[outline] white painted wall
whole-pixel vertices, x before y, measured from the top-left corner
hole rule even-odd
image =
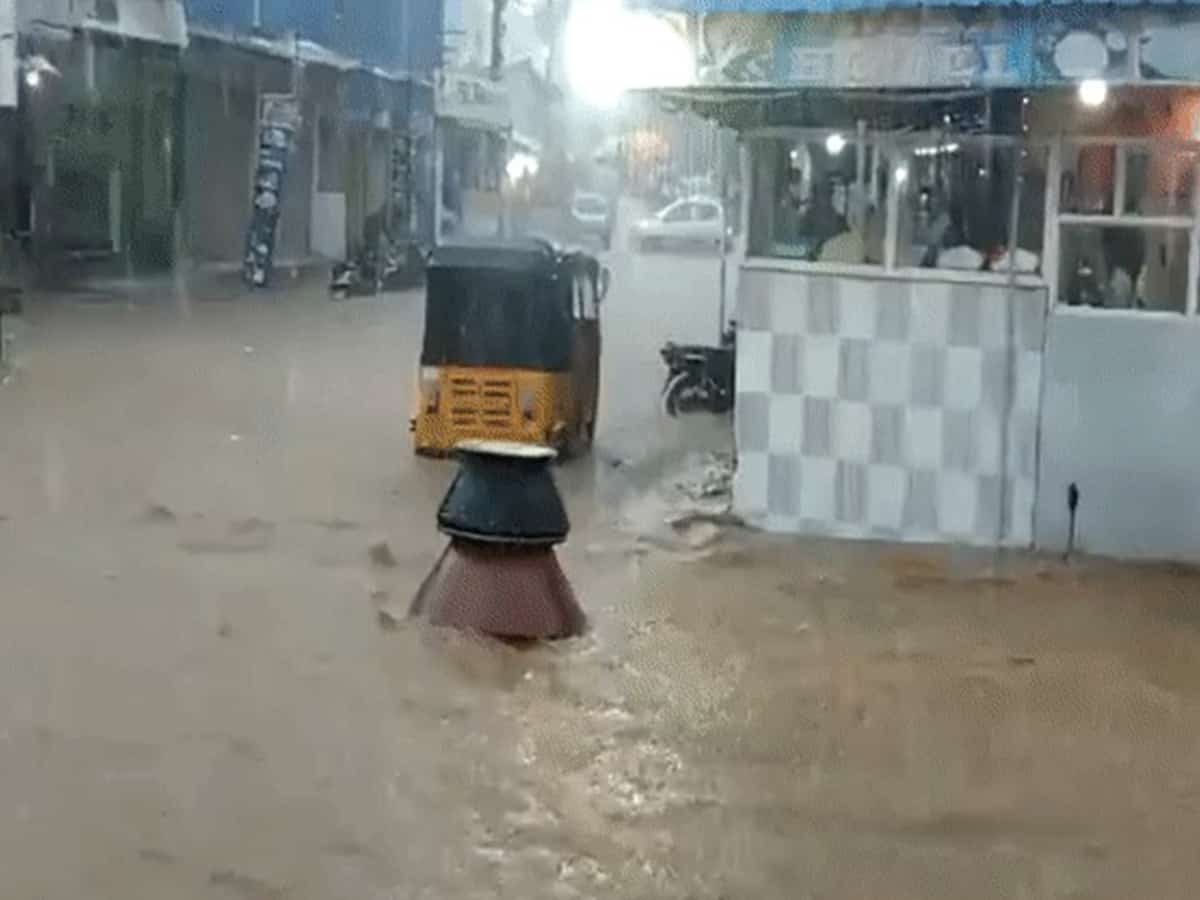
[[[1080,490],[1076,547],[1085,552],[1112,556],[1200,560],[1200,365],[1200,322],[1176,315],[1061,308],[1050,317],[1047,342],[1039,487],[1036,511],[1036,538],[1039,546],[1058,551],[1066,547],[1068,530],[1067,489],[1074,482]]]

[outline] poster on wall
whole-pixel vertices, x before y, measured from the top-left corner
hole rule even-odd
[[[1067,8],[1044,11],[1038,18],[1033,48],[1034,63],[1033,82],[1047,84],[1077,81],[1086,78],[1103,78],[1114,83],[1129,81],[1134,77],[1131,67],[1133,39],[1130,34],[1137,26],[1126,16],[1097,14],[1094,8]]]
[[[259,135],[250,222],[247,235],[243,277],[253,287],[266,287],[269,283],[271,274],[288,159],[300,121],[299,105],[293,95],[263,95],[260,106]]]
[[[1200,15],[1188,17],[1184,14],[1175,16],[1156,15],[1142,30],[1138,38],[1138,51],[1139,74],[1142,79],[1151,81],[1166,80],[1173,81],[1200,82]]]

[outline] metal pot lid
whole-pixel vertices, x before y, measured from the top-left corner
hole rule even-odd
[[[528,460],[550,460],[556,458],[557,452],[552,448],[545,445],[502,440],[489,440],[475,439],[458,442],[455,446],[455,452]]]

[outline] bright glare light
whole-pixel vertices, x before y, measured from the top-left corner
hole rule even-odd
[[[522,152],[515,152],[506,165],[506,173],[511,181],[515,182],[524,177],[532,177],[537,174],[539,167],[539,160],[535,156]]]
[[[1085,79],[1079,83],[1078,91],[1080,102],[1085,106],[1095,108],[1104,104],[1108,95],[1108,83],[1103,79]]]
[[[33,69],[29,69],[25,74],[25,82],[28,87],[32,89],[37,89],[41,83],[41,72],[35,68]]]
[[[907,166],[901,165],[895,169],[895,177],[897,185],[902,185],[906,183],[909,173]]]
[[[620,0],[576,0],[565,27],[563,44],[569,82],[574,91],[586,102],[602,108],[614,107],[626,91],[643,88],[687,86],[692,83],[694,67],[691,52],[686,41],[666,20],[650,14],[626,9]]]
[[[829,154],[835,156],[840,154],[845,147],[847,142],[845,137],[841,133],[834,132],[829,135],[825,142],[826,149]]]

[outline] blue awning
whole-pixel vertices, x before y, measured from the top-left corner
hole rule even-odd
[[[1104,78],[1113,83],[1177,81],[1200,84],[1200,0],[1139,0],[1135,2],[1050,2],[974,0],[629,0],[656,14],[669,15],[671,10],[722,14],[705,17],[699,29],[678,29],[694,56],[696,84],[715,87],[772,86],[903,88],[964,87],[1010,88],[1074,83],[1084,78]]]
[[[962,7],[973,8],[1006,8],[1059,7],[1087,5],[1111,7],[1163,7],[1200,5],[1200,0],[632,0],[632,5],[648,10],[699,13],[733,12],[752,13],[779,13],[790,12],[829,13],[870,11],[874,12],[898,9]]]

